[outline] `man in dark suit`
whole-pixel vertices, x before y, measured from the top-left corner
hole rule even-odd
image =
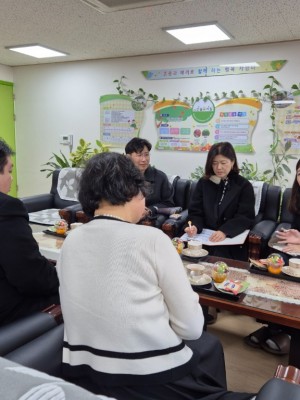
[[[134,164],[140,171],[144,175],[145,179],[149,184],[149,192],[146,197],[146,212],[157,217],[157,220],[155,224],[156,227],[160,227],[165,220],[167,216],[159,214],[159,209],[167,209],[175,206],[173,199],[173,188],[164,172],[150,165],[150,153],[152,146],[148,140],[135,137],[128,142],[125,148],[125,153],[131,159]]]
[[[4,141],[0,138],[0,257],[0,325],[3,325],[33,312],[41,310],[53,304],[60,304],[58,292],[59,283],[55,267],[44,257],[40,254],[38,245],[32,235],[27,211],[21,201],[8,195],[12,180],[12,175],[13,163],[12,158],[13,152]]]

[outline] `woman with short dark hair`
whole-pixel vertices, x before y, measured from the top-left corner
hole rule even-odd
[[[198,295],[192,290],[181,260],[170,239],[160,230],[136,224],[144,213],[146,189],[143,175],[126,156],[110,152],[96,155],[89,161],[81,177],[79,199],[85,212],[94,215],[93,220],[71,232],[65,240],[57,266],[60,282],[60,290],[65,326],[65,337],[63,355],[63,374],[79,385],[95,393],[114,397],[119,400],[160,400],[164,399],[181,400],[194,398],[216,400],[244,400],[252,398],[250,394],[227,392],[222,348],[218,340],[207,334],[202,334],[203,316]]]

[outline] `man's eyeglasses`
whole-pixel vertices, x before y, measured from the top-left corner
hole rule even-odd
[[[144,152],[142,153],[134,153],[134,156],[138,158],[150,158],[150,153],[148,152]]]

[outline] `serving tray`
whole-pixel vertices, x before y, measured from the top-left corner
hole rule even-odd
[[[54,236],[62,238],[66,238],[67,236],[67,234],[59,234],[49,229],[45,229],[47,230],[43,230],[43,233]]]
[[[200,297],[201,297],[201,293],[207,294],[213,296],[213,297],[217,297],[232,301],[238,301],[245,296],[245,292],[240,293],[236,295],[235,295],[231,293],[222,292],[215,288],[214,284],[210,283],[209,285],[202,286],[192,285],[193,290],[198,293],[200,293]]]
[[[289,275],[285,274],[282,272],[278,274],[273,274],[269,272],[267,271],[269,270],[263,270],[259,268],[252,264],[251,263],[249,271],[252,273],[258,274],[275,278],[285,280],[297,282],[300,282],[300,277],[296,277]]]

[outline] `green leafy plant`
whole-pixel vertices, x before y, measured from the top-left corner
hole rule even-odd
[[[104,152],[108,152],[111,148],[107,145],[104,145],[100,140],[96,140],[97,147],[92,148],[90,143],[81,138],[77,147],[75,151],[70,153],[68,160],[64,154],[60,150],[60,155],[53,153],[48,162],[42,165],[47,166],[39,171],[43,172],[47,172],[47,177],[51,176],[56,169],[65,168],[80,168],[84,167],[86,163],[93,155]]]
[[[197,166],[199,167],[196,167],[195,171],[191,173],[189,180],[190,179],[194,181],[199,180],[202,176],[203,178],[204,172],[204,168],[201,166]]]
[[[288,154],[288,152],[291,147],[291,142],[288,141],[283,145],[279,138],[276,128],[275,116],[276,110],[275,100],[281,100],[287,97],[287,92],[280,89],[281,85],[275,78],[274,76],[269,76],[270,83],[264,86],[265,93],[264,94],[265,98],[271,102],[271,111],[270,118],[272,127],[268,130],[273,134],[273,139],[272,143],[270,147],[270,152],[272,163],[273,168],[269,182],[271,184],[277,183],[283,187],[289,181],[285,177],[285,173],[291,174],[291,170],[288,164],[290,159],[296,159],[296,157],[292,155]]]
[[[127,80],[126,76],[121,76],[121,78],[113,81],[115,83],[117,83],[116,89],[120,95],[124,95],[129,97],[132,98],[132,106],[136,111],[140,111],[144,109],[147,105],[149,103],[154,103],[158,101],[158,96],[155,94],[150,93],[146,93],[142,87],[137,90],[128,89],[124,81],[126,78]]]
[[[240,164],[240,174],[245,178],[249,180],[257,181],[261,181],[268,182],[270,179],[270,174],[272,174],[272,170],[266,170],[262,172],[259,171],[257,163],[253,164],[254,163],[250,163],[247,159]]]

